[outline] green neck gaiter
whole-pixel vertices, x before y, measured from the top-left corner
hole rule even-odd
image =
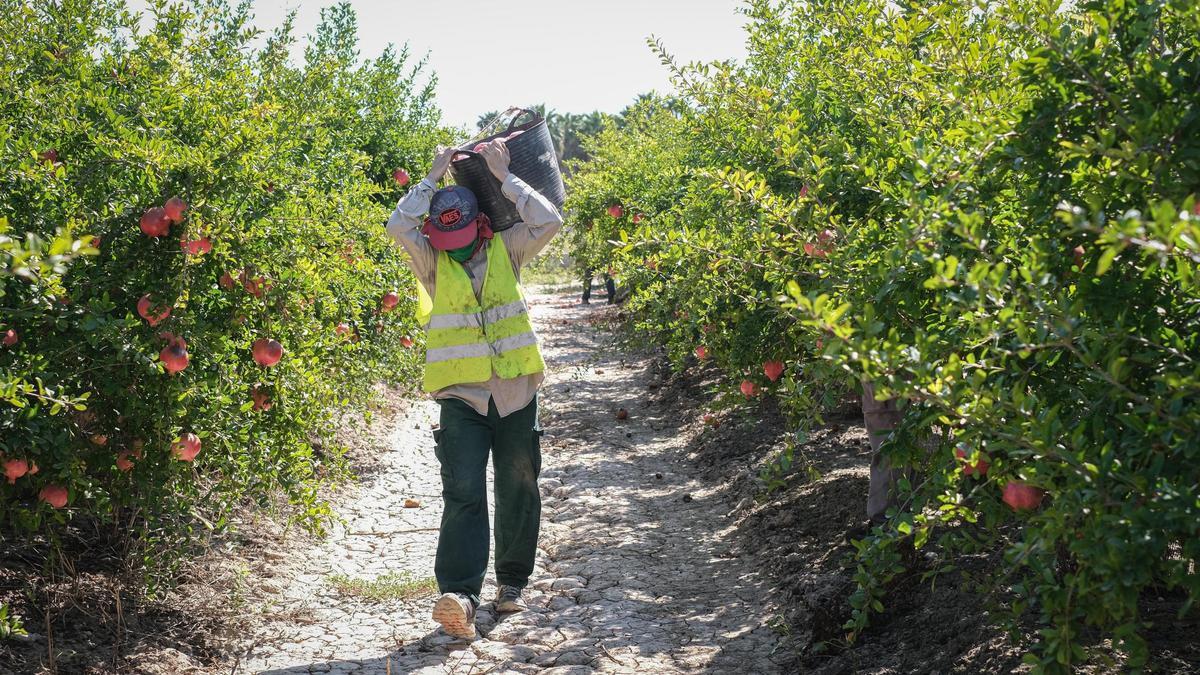
[[[464,263],[471,258],[477,244],[477,240],[467,245],[460,248],[447,251],[448,256],[459,263]]]

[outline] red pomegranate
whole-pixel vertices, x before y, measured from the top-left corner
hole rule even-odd
[[[707,359],[709,355],[708,349],[704,346],[697,346],[694,351],[696,358],[702,361]]]
[[[171,375],[177,373],[187,368],[189,361],[189,356],[186,349],[186,344],[180,340],[174,340],[160,351],[159,357],[165,368]]]
[[[9,484],[15,484],[16,480],[26,475],[29,471],[29,463],[23,459],[9,459],[4,462],[3,466],[6,479]]]
[[[349,333],[351,329],[349,325],[343,322],[338,324],[335,328],[335,333],[340,336],[345,335]]]
[[[1041,489],[1019,481],[1010,481],[1003,487],[1002,499],[1009,507],[1016,511],[1037,509],[1045,496],[1045,491]]]
[[[124,450],[119,452],[116,458],[116,465],[119,470],[123,472],[130,472],[134,467],[134,462],[129,458],[131,455],[131,451]]]
[[[635,224],[639,224],[643,219],[643,215],[639,213],[635,214],[632,218],[632,222]]]
[[[836,237],[836,232],[830,229],[825,229],[818,233],[818,242],[823,245],[831,243]]]
[[[986,475],[990,467],[990,462],[981,454],[979,459],[975,463],[969,462],[970,454],[965,447],[960,446],[955,449],[955,454],[960,460],[964,462],[963,473],[967,476],[977,475],[982,478]]]
[[[774,360],[764,362],[763,369],[765,374],[771,382],[777,381],[784,369],[784,364],[780,361]]]
[[[411,348],[414,343],[412,339],[408,336],[402,336],[400,340],[401,345],[406,348]]]
[[[252,390],[251,395],[253,402],[253,409],[260,411],[269,411],[273,405],[268,391],[260,385],[256,385]]]
[[[266,367],[271,367],[277,364],[283,353],[282,345],[274,339],[260,338],[252,343],[252,352],[254,360],[261,366]]]
[[[607,210],[608,215],[614,218],[621,218],[624,212],[622,206],[618,204],[613,204],[608,207]]]
[[[182,435],[171,447],[172,455],[179,461],[192,462],[201,450],[201,441],[194,433],[188,433]]]
[[[181,241],[181,247],[185,253],[192,256],[201,255],[210,252],[212,249],[211,241],[206,237],[193,240]]]
[[[741,392],[748,398],[752,398],[758,394],[759,390],[756,384],[748,380],[743,380],[739,387]]]
[[[187,209],[187,205],[183,200],[176,196],[169,199],[163,207],[166,217],[175,222],[179,222],[182,220],[184,211]]]
[[[809,242],[807,242],[803,245],[803,249],[806,254],[810,256],[823,258],[828,256],[828,252],[826,249]]]
[[[165,209],[161,207],[154,207],[147,210],[141,218],[140,223],[141,230],[148,236],[155,237],[161,237],[165,235],[169,232],[170,224],[170,219],[167,217]]]
[[[38,157],[40,161],[44,163],[56,163],[58,160],[58,154],[56,149],[50,149],[39,153]]]
[[[230,273],[227,271],[220,277],[218,282],[220,287],[225,290],[231,290],[236,284],[236,282]]]
[[[402,168],[398,168],[393,171],[392,177],[397,184],[402,187],[406,185],[410,182],[409,174]]]
[[[139,299],[137,306],[137,310],[139,315],[151,326],[155,326],[170,316],[172,308],[169,306],[157,303],[152,299],[151,294],[146,294]]]
[[[381,303],[384,308],[389,310],[394,308],[399,303],[399,295],[393,291],[385,294],[381,299]]]
[[[18,334],[15,329],[9,329],[4,332],[3,337],[0,341],[4,346],[14,346],[19,340]]]
[[[68,492],[66,488],[60,485],[51,484],[43,487],[39,493],[39,499],[45,502],[55,509],[63,508],[67,504],[68,498]]]
[[[240,279],[245,290],[256,298],[262,298],[265,291],[271,289],[271,284],[265,280],[262,276],[251,277],[244,269],[240,274]]]

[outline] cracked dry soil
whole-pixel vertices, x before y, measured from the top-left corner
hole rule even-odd
[[[702,483],[687,462],[673,412],[642,405],[653,374],[650,358],[616,351],[593,322],[598,310],[579,306],[566,296],[530,295],[531,314],[542,340],[549,373],[541,397],[543,522],[537,566],[527,591],[530,611],[498,618],[490,604],[496,588],[490,573],[477,621],[482,637],[473,643],[455,642],[438,631],[428,616],[433,596],[370,602],[340,595],[330,580],[337,575],[366,580],[397,573],[418,580],[431,577],[441,505],[439,476],[430,438],[438,407],[429,400],[411,404],[401,415],[379,423],[380,469],[342,500],[337,512],[345,520],[325,540],[278,554],[270,585],[276,590],[251,648],[232,664],[233,672],[277,675],[311,673],[688,673],[774,673],[787,661],[777,635],[766,625],[779,609],[772,604],[770,585],[753,558],[731,552],[731,505],[715,485]],[[420,501],[419,508],[402,508],[406,497]],[[616,419],[620,407],[630,412],[627,420]]]

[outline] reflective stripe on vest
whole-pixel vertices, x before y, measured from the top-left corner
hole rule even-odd
[[[523,299],[506,305],[487,310],[481,313],[432,315],[424,326],[427,330],[435,328],[470,328],[481,327],[485,323],[494,323],[500,320],[517,316],[527,312],[526,304]]]
[[[463,358],[480,357],[489,357],[494,354],[502,354],[517,349],[537,344],[536,334],[526,333],[519,335],[501,339],[489,344],[481,344],[477,343],[431,349],[427,349],[426,356],[426,363],[445,361]]]
[[[527,307],[502,238],[494,237],[486,248],[487,266],[480,300],[476,299],[471,282],[462,265],[452,260],[443,252],[438,254],[435,294],[419,317],[427,332],[424,389],[432,392],[457,384],[486,382],[494,373],[505,379],[542,372],[544,364],[528,314]]]

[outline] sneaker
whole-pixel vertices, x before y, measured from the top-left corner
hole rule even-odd
[[[506,585],[501,585],[495,601],[496,612],[507,613],[519,612],[527,610],[528,606],[521,596],[522,589],[514,586]]]
[[[475,608],[472,602],[464,595],[453,593],[445,593],[440,596],[435,603],[432,612],[432,617],[435,622],[439,623],[447,634],[456,638],[468,640],[474,640],[477,635],[474,623],[475,615]]]

